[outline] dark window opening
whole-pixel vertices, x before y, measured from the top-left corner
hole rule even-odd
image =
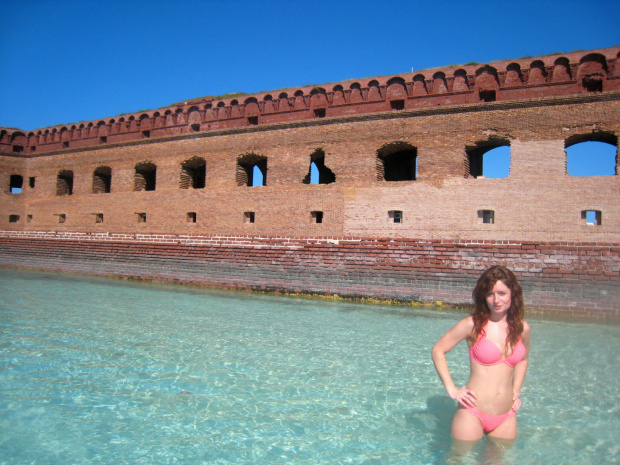
[[[394,210],[392,211],[388,211],[388,218],[389,222],[396,224],[398,224],[402,223],[403,219],[403,211]]]
[[[466,150],[469,167],[469,176],[476,178],[503,178],[508,177],[510,169],[510,147],[508,143],[504,141],[483,141],[472,147],[467,147]]]
[[[56,214],[56,215],[58,218],[58,223],[61,224],[62,224],[66,222],[66,214]]]
[[[35,179],[37,178],[33,177],[29,177],[29,187],[31,188],[35,188]]]
[[[494,211],[492,210],[479,210],[478,213],[478,219],[479,223],[488,224],[494,224]]]
[[[104,144],[107,143],[107,136],[101,136],[99,139],[100,144]]]
[[[496,91],[494,90],[487,90],[485,91],[480,91],[479,94],[480,101],[485,102],[492,102],[496,101]]]
[[[104,217],[103,213],[93,213],[93,214],[95,218],[95,223],[103,223]]]
[[[311,214],[312,222],[318,224],[324,223],[323,222],[323,212],[321,211],[312,211]]]
[[[13,145],[13,151],[14,153],[18,153],[23,152],[23,146],[19,145]]]
[[[203,189],[206,184],[206,162],[203,158],[195,157],[185,161],[181,165],[181,171],[179,188],[184,189],[189,189],[190,187],[194,189]]]
[[[603,83],[602,76],[596,75],[592,75],[590,76],[585,76],[582,81],[583,86],[587,92],[592,93],[603,92]]]
[[[236,180],[238,186],[246,186],[250,187],[267,185],[267,158],[256,154],[248,154],[239,158],[237,164]]]
[[[156,165],[150,162],[141,163],[135,166],[134,182],[134,191],[154,191],[156,188]]]
[[[417,149],[406,143],[393,143],[385,146],[378,151],[377,166],[377,176],[378,180],[393,181],[409,181],[416,180],[417,176]]]
[[[23,177],[20,175],[11,175],[10,178],[10,193],[14,194],[18,194],[22,192],[23,182]]]
[[[403,100],[392,100],[391,102],[390,100],[391,109],[394,110],[404,110],[405,106],[405,101]]]
[[[329,184],[335,182],[336,178],[332,170],[325,166],[325,152],[321,149],[317,149],[311,156],[310,170],[302,182],[305,184]]]
[[[200,125],[199,123],[198,123],[191,124],[191,130],[195,132],[199,132],[200,130]]]
[[[69,143],[70,142],[67,141],[63,142],[63,148],[69,148]]]
[[[96,169],[93,174],[93,184],[92,189],[93,193],[111,193],[111,167],[103,166]]]
[[[188,212],[186,217],[187,221],[187,223],[196,223],[197,221],[197,216],[196,212]]]
[[[140,213],[136,213],[137,222],[140,223],[146,223],[147,217],[146,213],[142,212],[138,212]]]
[[[326,115],[326,109],[324,108],[316,108],[318,109],[314,109],[314,116],[318,118],[324,118]]]
[[[146,131],[142,131],[143,138],[150,138],[150,130],[144,130]]]
[[[255,212],[244,212],[244,223],[254,223],[255,221]]]
[[[617,143],[617,136],[609,135],[605,138],[602,134],[599,140],[590,140],[582,141],[570,144],[571,140],[566,142],[566,166],[568,174],[574,176],[607,176],[617,174],[617,158],[618,152]]]
[[[9,215],[9,223],[17,223],[19,221],[20,217],[19,215]]]
[[[33,220],[33,216],[32,214],[28,214],[27,217],[27,223],[29,223]]]
[[[60,171],[57,177],[57,196],[73,195],[73,172],[69,170]]]
[[[258,125],[258,116],[251,116],[253,117],[248,117],[248,124],[251,125]]]
[[[598,226],[602,225],[602,212],[598,210],[585,210],[581,212],[582,222],[587,225],[594,226]]]
[[[31,152],[36,152],[36,146],[31,146],[30,149]]]

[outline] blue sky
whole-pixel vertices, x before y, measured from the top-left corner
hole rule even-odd
[[[474,61],[479,63],[559,52],[607,47],[620,44],[620,2],[610,0],[550,1],[466,1],[321,0],[139,1],[129,0],[1,0],[4,19],[0,31],[0,126],[31,130],[57,125],[98,119],[165,106],[193,98],[237,92],[248,93],[382,75],[387,75]]]

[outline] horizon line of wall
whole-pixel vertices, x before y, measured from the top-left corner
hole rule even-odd
[[[159,109],[76,124],[60,125],[29,132],[12,128],[0,128],[0,153],[27,155],[98,146],[147,139],[230,129],[239,129],[264,125],[325,118],[343,117],[363,114],[515,100],[605,92],[620,90],[620,46],[608,48],[494,62],[482,65],[470,64],[397,75],[345,81],[335,84],[301,87],[296,90],[268,92],[225,98],[208,97],[190,100]]]

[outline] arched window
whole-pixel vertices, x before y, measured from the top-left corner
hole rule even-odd
[[[310,156],[310,169],[303,181],[304,184],[327,184],[335,182],[336,178],[334,174],[329,168],[325,166],[325,154],[323,150],[319,148]]]
[[[73,179],[74,178],[73,171],[69,170],[62,170],[58,173],[57,180],[57,196],[73,195]]]
[[[267,174],[267,158],[263,156],[252,153],[248,153],[239,157],[237,163],[236,181],[238,186],[246,186],[250,187],[261,186],[266,186]]]
[[[475,146],[466,148],[469,165],[469,176],[476,178],[503,178],[508,177],[510,169],[510,145],[507,140],[498,139],[479,142]]]
[[[574,176],[598,176],[617,175],[618,138],[612,134],[600,134],[595,136],[577,136],[567,139],[566,143],[566,158],[567,174]]]
[[[134,191],[154,191],[156,187],[156,172],[157,168],[156,165],[150,162],[138,163],[135,167],[134,180]]]
[[[417,148],[405,142],[395,142],[386,144],[377,151],[377,179],[380,181],[407,181],[416,180],[417,176]]]
[[[194,189],[204,189],[206,182],[206,162],[204,158],[198,157],[194,157],[181,163],[180,186],[181,189],[189,189],[190,187]]]
[[[107,166],[102,166],[94,170],[93,176],[93,185],[92,189],[93,193],[110,193],[111,189],[111,168]]]

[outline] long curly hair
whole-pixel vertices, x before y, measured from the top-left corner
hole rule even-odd
[[[511,304],[507,314],[508,333],[506,339],[506,348],[507,354],[511,352],[513,347],[515,347],[523,331],[524,327],[523,323],[524,313],[523,290],[514,273],[506,267],[500,266],[492,266],[481,275],[472,293],[474,304],[473,319],[474,325],[472,336],[476,341],[490,317],[490,310],[487,304],[486,297],[499,280],[511,290]]]

